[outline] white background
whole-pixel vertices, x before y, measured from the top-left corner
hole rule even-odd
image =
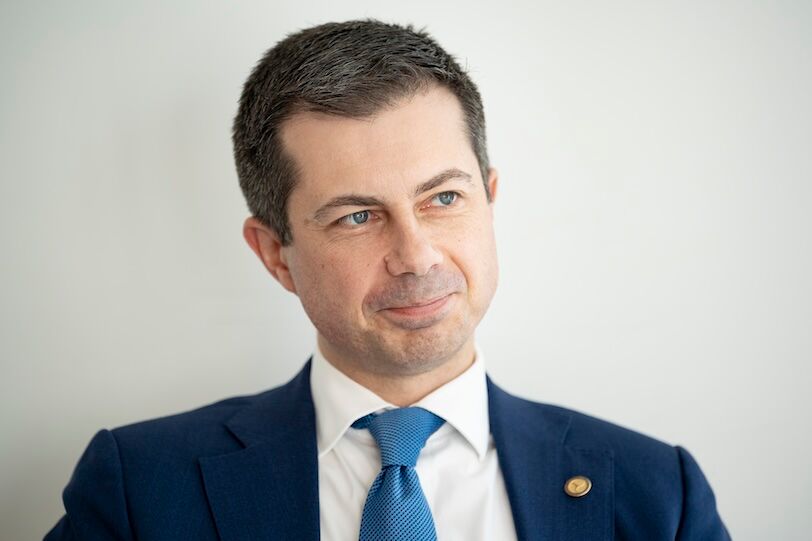
[[[240,237],[245,210],[231,157],[230,128],[241,86],[260,54],[289,32],[318,23],[367,16],[424,26],[469,68],[484,97],[492,161],[502,174],[496,213],[501,270],[500,289],[477,335],[495,381],[517,394],[582,410],[690,449],[716,490],[720,512],[736,540],[802,540],[812,531],[810,358],[812,350],[812,109],[812,4],[805,2],[451,2],[20,2],[0,7],[0,244],[0,522],[3,540],[39,539],[63,514],[60,493],[84,447],[96,430],[185,410],[231,395],[253,393],[287,381],[307,359],[316,336],[297,301],[268,276]]]

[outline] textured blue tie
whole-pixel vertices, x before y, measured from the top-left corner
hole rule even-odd
[[[409,407],[390,410],[378,415],[371,414],[357,420],[352,426],[359,429],[368,428],[377,442],[381,452],[382,469],[370,488],[363,512],[359,541],[436,541],[436,533],[431,513],[414,467],[420,452],[428,439],[445,421],[427,410],[417,407]]]

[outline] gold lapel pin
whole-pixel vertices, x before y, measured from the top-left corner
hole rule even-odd
[[[590,479],[584,476],[575,476],[568,479],[564,485],[564,490],[566,494],[572,497],[579,498],[584,496],[592,489],[592,483]]]

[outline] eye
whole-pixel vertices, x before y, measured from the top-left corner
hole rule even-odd
[[[433,203],[438,202],[440,206],[450,206],[455,202],[459,195],[457,192],[449,191],[440,193],[433,197],[431,201]]]
[[[370,215],[370,211],[364,210],[365,211],[360,211],[349,214],[341,218],[337,222],[337,224],[351,226],[349,227],[359,226],[365,223],[369,220]]]

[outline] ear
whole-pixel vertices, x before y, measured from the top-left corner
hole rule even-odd
[[[497,193],[498,185],[498,171],[494,168],[490,166],[488,174],[488,179],[487,183],[489,188],[489,192],[491,197],[490,203],[491,205],[495,202]]]
[[[243,227],[243,235],[247,243],[262,262],[271,275],[286,289],[295,294],[296,290],[287,263],[284,248],[277,233],[271,228],[266,226],[254,217],[250,217],[245,220]]]

